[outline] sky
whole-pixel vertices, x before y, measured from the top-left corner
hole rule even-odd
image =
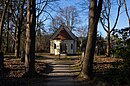
[[[81,24],[86,24],[87,26],[88,22],[87,19],[88,19],[87,15],[88,17],[88,13],[86,12],[81,12],[82,9],[80,4],[85,0],[60,0],[58,3],[59,7],[63,8],[67,6],[75,6],[79,12],[79,14],[80,18],[83,23]],[[116,28],[121,29],[127,27],[128,27],[128,22],[125,12],[123,12],[124,10],[124,5],[121,9],[121,13],[122,12],[119,18],[118,23],[116,27]],[[117,12],[116,5],[112,10],[112,11],[111,14],[112,12],[110,23],[111,21],[111,26],[113,26],[115,20],[115,16]],[[106,36],[106,32],[105,32],[100,23],[98,25],[98,30],[101,34],[104,38]],[[130,0],[126,0],[128,8],[130,9],[129,3],[130,5]],[[54,14],[56,15],[58,13],[55,12]],[[130,15],[130,11],[129,9],[129,13]]]

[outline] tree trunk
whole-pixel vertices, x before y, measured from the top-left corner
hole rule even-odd
[[[16,58],[19,58],[19,54],[20,46],[20,34],[21,28],[22,27],[18,28],[18,32],[16,34],[15,47],[15,54]]]
[[[20,44],[20,43],[21,30],[23,19],[23,12],[25,0],[23,0],[22,5],[20,7],[20,15],[18,19],[18,31],[16,32],[16,36],[15,49],[15,55],[18,59],[19,58]]]
[[[124,4],[126,15],[128,19],[129,26],[130,28],[130,17],[127,6],[126,1],[127,0],[124,0]]]
[[[6,2],[6,0],[4,2],[4,7],[1,20],[0,23],[0,68],[3,68],[5,66],[3,65],[4,63],[3,64],[4,60],[3,53],[1,47],[2,49],[2,36],[4,23],[5,18],[5,14],[8,6],[9,0]]]
[[[107,49],[106,53],[107,57],[110,57],[110,33],[108,31],[107,36]]]
[[[16,46],[16,40],[14,40],[13,43],[13,49],[12,50],[16,57],[16,50],[15,52]],[[14,35],[16,39],[17,30],[16,26],[15,29]]]
[[[35,70],[35,33],[36,19],[36,11],[35,4],[35,0],[28,0],[27,5],[27,22],[26,27],[27,25],[26,30],[26,41],[25,56],[25,62],[26,72],[30,74],[30,75],[34,74]]]
[[[5,18],[5,14],[8,6],[9,1],[6,2],[6,0],[4,2],[4,7],[1,20],[0,23],[0,51],[3,51],[1,50],[2,44],[2,35],[4,22]]]
[[[19,22],[18,30],[16,30],[16,34],[15,47],[15,57],[18,58],[19,58],[20,45],[20,41],[21,29],[22,23],[21,25],[22,21]]]
[[[7,42],[6,47],[6,51],[8,54],[9,50],[9,25],[8,23],[7,30],[8,28],[6,35],[6,40]]]
[[[7,44],[6,44],[6,51],[7,53],[9,52],[8,47],[9,47],[9,12],[8,12],[8,14],[7,14],[7,33],[6,33],[6,41],[7,41]],[[9,10],[8,10],[9,11]]]
[[[88,33],[88,39],[86,49],[85,56],[83,60],[82,68],[80,76],[85,79],[91,79],[93,76],[93,63],[94,55],[95,47],[97,32],[97,28],[98,22],[100,15],[102,7],[102,1],[104,0],[99,0],[98,7],[97,4],[97,0],[90,0],[89,16],[89,20]]]
[[[118,7],[117,8],[117,13],[115,17],[115,22],[114,23],[112,22],[113,23],[113,27],[111,27],[110,21],[112,5],[113,2],[110,2],[113,0],[107,0],[109,1],[106,0],[104,3],[103,7],[104,5],[103,9],[104,7],[104,9],[102,13],[102,18],[100,18],[103,29],[106,31],[107,35],[107,39],[106,52],[106,56],[110,57],[110,34],[112,33],[116,26],[118,22],[120,14],[122,4],[122,0],[117,0],[118,5],[117,3]],[[105,21],[107,22],[104,22]]]

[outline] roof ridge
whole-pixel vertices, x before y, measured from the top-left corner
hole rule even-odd
[[[65,29],[67,32],[72,38],[72,39],[76,40],[77,38],[72,32],[69,28],[70,27],[66,26],[63,22],[63,24],[61,24],[58,30],[54,32],[54,33],[50,39],[51,39],[51,40],[55,38],[62,29]]]

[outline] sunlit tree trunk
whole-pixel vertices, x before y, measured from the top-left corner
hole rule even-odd
[[[110,46],[111,48],[110,39],[110,33],[107,33],[107,49],[106,53],[109,58],[110,56]]]
[[[35,70],[35,33],[36,19],[36,11],[35,4],[35,0],[28,0],[27,3],[27,17],[26,32],[26,41],[25,56],[25,61],[26,73],[27,71],[30,75],[34,74]]]
[[[89,16],[89,20],[88,33],[88,38],[85,54],[85,58],[84,56],[82,68],[80,76],[81,77],[85,79],[89,79],[93,77],[93,63],[94,55],[95,47],[97,32],[97,28],[98,22],[100,15],[102,7],[102,1],[104,0],[99,0],[99,3],[97,0],[90,0]],[[98,6],[97,7],[97,2],[98,2]]]

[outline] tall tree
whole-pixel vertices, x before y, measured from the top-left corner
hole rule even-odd
[[[2,36],[4,23],[5,18],[5,14],[10,0],[6,0],[8,1],[4,0],[4,7],[1,20],[0,23],[0,69],[4,67],[3,62],[3,55],[1,47],[2,47]]]
[[[126,15],[128,19],[129,27],[130,25],[130,16],[128,10],[127,3],[126,5],[126,0],[124,0],[124,4]]]
[[[57,15],[52,19],[51,23],[50,27],[51,25],[51,29],[55,31],[55,29],[59,28],[59,27],[62,23],[66,23],[64,24],[72,30],[74,29],[79,22],[79,18],[78,20],[79,17],[78,12],[76,8],[77,7],[71,6],[66,6],[68,7],[60,8],[58,11],[58,15]]]
[[[51,23],[50,21],[50,26],[49,30],[53,32],[54,32],[59,28],[60,24],[64,23],[63,22],[63,18],[62,20],[61,16],[56,16],[53,18],[52,19]]]
[[[107,35],[107,47],[106,54],[109,58],[110,56],[110,45],[111,47],[110,40],[110,36],[112,32],[115,28],[117,24],[119,18],[120,12],[120,11],[122,4],[121,0],[117,0],[117,7],[118,5],[117,9],[117,13],[115,18],[115,22],[113,22],[115,23],[109,21],[111,20],[110,16],[111,17],[112,6],[113,0],[105,0],[103,4],[103,8],[102,13],[100,20],[101,23],[104,30],[106,31]],[[111,28],[112,24],[113,23],[113,26],[113,28],[112,26]],[[114,6],[115,8],[115,5]]]
[[[3,28],[4,24],[5,16],[9,2],[11,0],[5,1],[7,0],[4,0],[4,7],[1,19],[0,24],[0,51],[3,51],[1,50],[2,40],[2,36]]]
[[[20,44],[20,36],[22,32],[21,29],[23,25],[22,26],[23,22],[23,12],[24,8],[25,0],[21,0],[23,1],[19,0],[19,6],[21,6],[17,8],[20,8],[16,11],[18,11],[18,15],[17,13],[18,17],[17,19],[19,20],[16,21],[17,23],[16,22],[17,26],[16,24],[17,28],[16,32],[16,36],[15,39],[16,37],[15,42],[15,55],[18,59],[19,58]]]
[[[48,2],[52,2],[57,0],[40,0],[40,3],[37,3],[38,4],[43,4],[42,8],[40,9],[37,15],[36,15],[36,0],[27,0],[27,16],[26,31],[26,40],[25,55],[25,66],[26,72],[27,72],[32,75],[33,74],[35,73],[35,37],[36,33],[35,29],[36,25],[36,17],[39,17],[41,15],[48,3]]]
[[[36,6],[35,0],[27,0],[27,16],[26,31],[26,41],[25,56],[25,62],[26,72],[30,74],[30,75],[34,74],[35,70],[35,33],[36,19],[36,9],[35,4]]]
[[[10,29],[9,24],[10,20],[9,15],[9,6],[6,13],[7,14],[6,17],[6,22],[5,26],[6,30],[6,50],[7,54],[9,52],[8,48],[9,50],[9,27]]]
[[[90,0],[89,14],[89,18],[88,33],[88,39],[85,53],[85,57],[83,59],[82,69],[80,74],[80,78],[81,77],[85,79],[89,79],[92,78],[93,74],[93,63],[94,55],[95,47],[97,32],[97,27],[100,16],[100,15],[102,8],[102,4],[103,0],[98,0],[100,1],[96,0]]]
[[[80,45],[79,43],[80,51],[84,51],[82,50],[86,48],[82,47],[85,46],[84,44],[85,39],[86,40],[87,33],[86,35],[87,31],[87,26],[79,26],[76,30],[76,32],[79,38],[79,41]],[[86,41],[85,43],[86,45]]]
[[[64,22],[68,27],[73,28],[74,28],[74,26],[77,22],[78,20],[77,19],[78,15],[77,10],[74,6],[68,6],[70,7],[66,7],[64,8],[59,10],[60,15],[61,15]]]

